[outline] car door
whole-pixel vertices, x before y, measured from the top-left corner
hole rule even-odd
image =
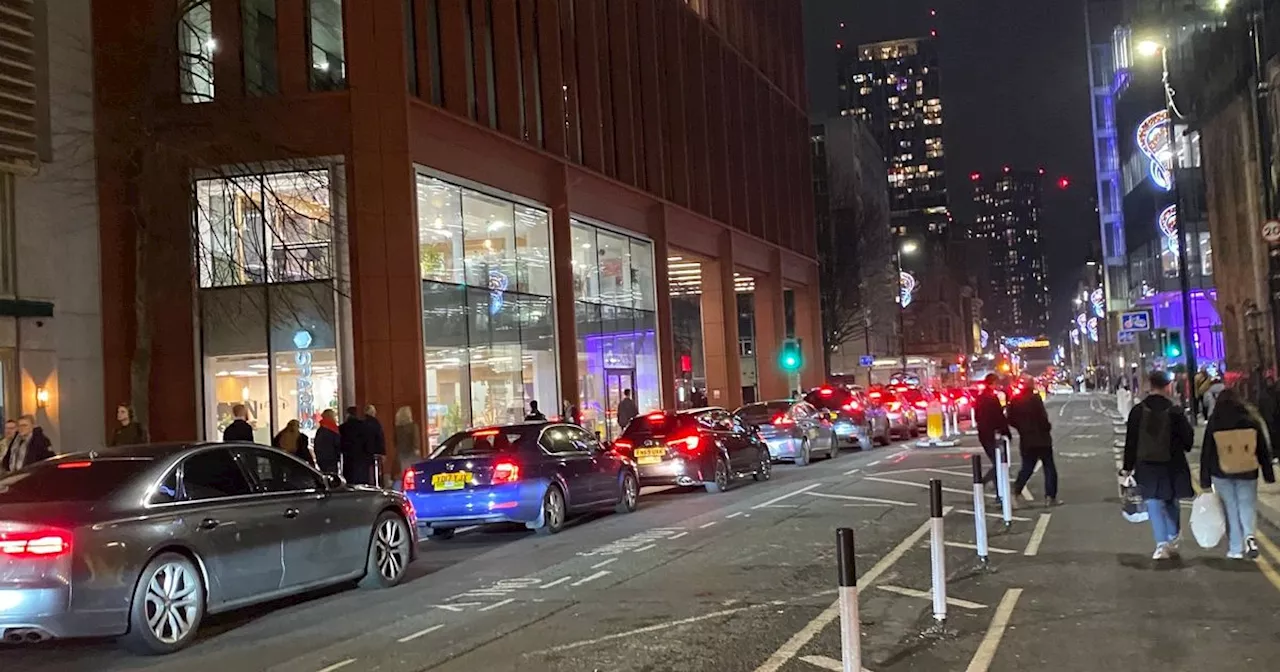
[[[592,467],[590,473],[590,502],[597,504],[616,501],[618,497],[617,475],[618,471],[618,461],[616,457],[605,449],[597,436],[584,430],[579,430],[579,435],[576,441],[580,447],[591,455]]]
[[[186,458],[181,465],[178,499],[184,512],[193,517],[195,529],[191,541],[208,571],[210,584],[209,598],[211,611],[232,604],[250,602],[279,590],[282,577],[283,518],[278,505],[253,493],[251,483],[229,449],[219,447],[200,451]]]
[[[730,420],[733,426],[733,431],[737,442],[742,446],[739,450],[743,466],[739,469],[743,471],[754,471],[758,468],[759,456],[759,447],[755,441],[753,429],[747,425],[738,417],[730,415]]]
[[[745,471],[747,462],[745,448],[741,437],[736,433],[732,417],[726,410],[716,409],[710,412],[709,417],[717,439],[727,454],[732,471],[737,472]]]
[[[595,466],[592,455],[584,439],[585,430],[577,426],[565,425],[555,425],[547,428],[544,432],[540,442],[546,454],[547,477],[554,481],[557,474],[563,479],[563,485],[567,488],[566,496],[568,505],[574,509],[590,504],[595,498],[593,479]]]

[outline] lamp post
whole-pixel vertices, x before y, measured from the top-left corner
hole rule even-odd
[[[912,240],[906,240],[899,246],[895,248],[895,264],[897,269],[899,284],[897,302],[899,306],[898,316],[900,343],[900,352],[902,373],[905,377],[907,370],[907,351],[905,325],[905,312],[910,296],[903,293],[901,287],[901,283],[905,272],[903,267],[902,256],[915,253],[919,248],[919,244]]]

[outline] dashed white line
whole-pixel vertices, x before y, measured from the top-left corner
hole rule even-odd
[[[555,580],[542,585],[541,588],[544,589],[548,589],[566,582],[571,580],[574,578],[571,576],[566,576]]]
[[[814,483],[799,490],[788,493],[752,507],[753,510],[763,508],[798,495],[821,486],[821,483]]]
[[[726,519],[732,519],[741,516],[744,512],[739,511],[728,515],[727,514]]]
[[[481,603],[475,602],[470,602],[466,603],[440,604],[432,605],[433,607],[453,612],[460,612],[465,610],[466,608],[471,607],[480,606]]]
[[[636,553],[643,552],[655,548],[657,544],[648,544],[648,545],[635,549],[631,552]]]
[[[690,533],[686,531],[672,536],[667,539],[669,541],[678,539],[688,535]]]
[[[417,639],[445,627],[445,624],[437,624],[397,640],[398,643],[406,643]]]
[[[618,558],[614,557],[597,563],[591,566],[591,569],[599,569],[612,563],[616,562]]]
[[[605,570],[601,570],[589,576],[579,580],[570,585],[576,587],[609,575],[611,572]]]
[[[713,526],[717,524],[717,521],[711,521],[699,526],[699,529],[705,529]]]
[[[855,468],[845,472],[844,471],[844,475],[849,476],[854,475],[861,471],[861,469],[859,468]]]
[[[865,480],[889,484],[900,485],[925,489],[930,489],[929,485],[925,483],[919,483],[899,480],[874,477],[867,477]],[[972,490],[965,490],[943,486],[941,490],[945,492],[972,496]],[[988,497],[994,498],[994,495],[988,493]]]
[[[502,607],[515,601],[513,598],[509,598],[498,602],[484,607],[479,610],[483,612],[488,611]]]
[[[1024,554],[1026,556],[1035,556],[1038,552],[1047,530],[1047,527],[1050,521],[1051,514],[1040,514],[1039,518],[1026,547]]]
[[[868,468],[876,466],[883,462],[883,460],[876,460],[871,462],[870,462],[866,465]]]
[[[690,624],[734,614],[754,608],[752,605],[748,605],[709,613],[694,617],[647,626],[630,631],[603,636],[598,638],[570,643],[557,646],[537,652],[531,655],[562,652],[614,640],[622,639]]]
[[[334,672],[339,669],[343,668],[357,661],[353,658],[352,658],[331,665],[321,669],[317,672]]]

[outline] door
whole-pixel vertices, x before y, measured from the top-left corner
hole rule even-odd
[[[592,434],[583,430],[578,430],[578,437],[576,441],[580,449],[584,450],[590,454],[592,466],[588,473],[589,492],[589,501],[594,504],[614,501],[617,497],[616,477],[617,471],[617,461],[611,454],[606,451],[600,441]]]
[[[587,439],[590,435],[580,427],[565,425],[550,426],[544,433],[541,442],[552,471],[546,475],[552,482],[556,473],[560,474],[568,491],[566,495],[568,506],[576,508],[592,503],[595,497],[595,464]]]
[[[625,391],[631,390],[634,402],[634,389],[635,369],[606,369],[605,373],[606,421],[606,431],[603,439],[610,441],[621,435],[624,429],[619,422],[617,412]]]
[[[718,442],[728,455],[731,471],[740,472],[747,469],[750,462],[746,457],[746,453],[742,438],[736,432],[732,416],[726,411],[718,409],[711,412],[710,416]]]
[[[216,448],[190,455],[182,464],[179,500],[189,504],[195,530],[192,541],[209,571],[211,585],[209,598],[211,606],[244,601],[279,590],[283,575],[282,560],[283,518],[278,504],[254,495],[249,480],[228,449]]]

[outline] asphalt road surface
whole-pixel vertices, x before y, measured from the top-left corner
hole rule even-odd
[[[901,443],[802,466],[779,465],[768,483],[743,482],[720,496],[681,488],[644,493],[637,513],[585,519],[552,537],[537,537],[521,529],[476,529],[446,541],[428,541],[406,584],[385,592],[335,590],[212,618],[195,647],[164,659],[131,657],[106,641],[60,642],[29,648],[0,648],[3,671],[105,672],[143,670],[308,672],[635,671],[800,672],[840,668],[840,623],[836,613],[835,528],[852,527],[856,533],[864,666],[871,670],[1057,670],[1138,669],[1265,669],[1280,658],[1280,548],[1280,529],[1260,517],[1264,554],[1258,562],[1227,561],[1222,550],[1185,549],[1182,562],[1154,564],[1149,530],[1122,520],[1116,489],[1112,401],[1104,396],[1074,395],[1050,399],[1065,505],[1050,509],[1020,500],[1007,531],[992,498],[987,499],[992,571],[977,567],[969,455],[979,451],[972,436],[949,448],[924,448]],[[928,485],[931,477],[944,482],[948,614],[940,631],[931,612]],[[1039,474],[1030,490],[1044,494]]]

